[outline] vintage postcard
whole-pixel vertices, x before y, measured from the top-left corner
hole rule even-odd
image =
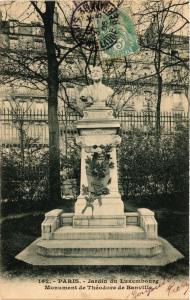
[[[189,298],[189,231],[188,218],[189,214],[188,181],[188,84],[189,64],[188,1],[178,0],[70,0],[44,1],[0,0],[0,183],[1,205],[1,264],[0,299],[127,299],[184,300]]]

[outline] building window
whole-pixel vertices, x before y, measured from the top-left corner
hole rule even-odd
[[[18,40],[16,39],[10,39],[9,44],[10,44],[10,48],[13,48],[11,49],[16,48],[18,47]]]
[[[38,36],[42,35],[42,29],[39,24],[34,24],[34,27],[32,29],[32,34],[34,35],[38,35]]]
[[[10,20],[9,25],[9,27],[10,33],[14,33],[12,34],[18,33],[18,27],[19,29],[18,22],[17,20]]]

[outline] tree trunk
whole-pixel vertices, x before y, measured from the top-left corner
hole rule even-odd
[[[24,123],[22,119],[20,122],[19,120],[19,132],[20,146],[21,162],[22,168],[24,171],[24,138],[25,132],[23,126],[24,128]]]
[[[53,23],[55,3],[54,1],[48,1],[44,4],[46,5],[46,10],[44,16],[44,32],[46,48],[47,52],[48,68],[48,112],[49,134],[49,201],[51,201],[55,204],[59,202],[61,198],[60,179],[60,160],[59,137],[59,133],[58,110],[58,92],[59,86],[58,67],[58,63],[56,55],[56,50],[54,40]]]
[[[159,74],[157,74],[157,98],[156,115],[156,131],[158,138],[160,135],[160,120],[161,106],[162,90],[162,76]]]
[[[160,135],[160,113],[161,109],[162,91],[162,77],[160,72],[161,68],[161,41],[160,37],[158,41],[159,41],[157,50],[155,53],[154,63],[155,69],[157,76],[157,97],[156,114],[156,132],[157,140],[159,143]]]

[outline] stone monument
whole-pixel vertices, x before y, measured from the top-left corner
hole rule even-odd
[[[77,127],[79,134],[77,138],[77,143],[81,148],[81,173],[80,194],[76,200],[74,212],[70,213],[64,213],[62,209],[55,209],[45,214],[45,219],[41,226],[41,237],[36,240],[19,254],[15,258],[34,265],[153,265],[161,266],[175,261],[183,257],[172,245],[162,238],[158,237],[158,225],[153,212],[145,208],[138,209],[137,212],[124,212],[124,206],[118,188],[118,178],[116,148],[120,143],[121,139],[118,134],[118,130],[120,126],[119,122],[113,115],[113,110],[106,105],[113,93],[112,89],[102,84],[102,71],[99,67],[91,68],[91,76],[93,80],[93,84],[83,89],[79,97],[86,103],[83,118],[77,122]]]
[[[85,109],[83,119],[78,122],[77,127],[80,135],[78,137],[76,141],[81,148],[81,175],[80,194],[75,205],[75,214],[73,222],[74,227],[80,224],[80,226],[85,225],[88,216],[92,216],[91,207],[87,208],[83,216],[82,211],[86,203],[85,197],[87,196],[83,192],[83,186],[89,187],[89,182],[86,167],[86,159],[94,153],[101,151],[101,147],[108,145],[110,146],[110,155],[113,161],[114,167],[110,169],[110,175],[109,194],[102,196],[102,204],[101,206],[95,198],[93,205],[93,218],[88,218],[90,223],[96,226],[109,226],[109,225],[122,227],[125,226],[124,206],[118,189],[117,158],[116,160],[116,146],[120,144],[121,139],[117,134],[120,125],[117,119],[113,118],[113,112],[111,108],[106,107],[106,103],[112,95],[113,93],[112,89],[102,84],[101,80],[102,78],[102,71],[100,67],[91,68],[91,76],[94,82],[94,84],[83,89],[80,96],[82,98],[90,99],[91,106]]]

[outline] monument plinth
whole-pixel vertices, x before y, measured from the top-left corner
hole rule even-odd
[[[110,171],[110,176],[109,193],[106,195],[102,195],[102,203],[101,207],[96,199],[93,204],[94,208],[93,215],[93,224],[102,224],[102,226],[109,225],[124,227],[126,226],[125,222],[124,207],[118,188],[118,175],[117,168],[116,147],[120,144],[121,140],[117,133],[120,126],[118,120],[114,118],[112,109],[99,105],[94,105],[84,111],[84,116],[82,120],[78,121],[77,126],[79,133],[76,142],[81,148],[81,174],[80,193],[75,204],[74,226],[81,226],[86,224],[86,216],[92,216],[92,210],[89,206],[83,214],[82,211],[86,204],[86,196],[83,192],[83,186],[88,187],[89,183],[89,178],[86,168],[86,159],[95,152],[98,152],[102,146],[110,145],[111,149],[110,155],[114,166]],[[100,186],[101,184],[101,180],[99,180]]]

